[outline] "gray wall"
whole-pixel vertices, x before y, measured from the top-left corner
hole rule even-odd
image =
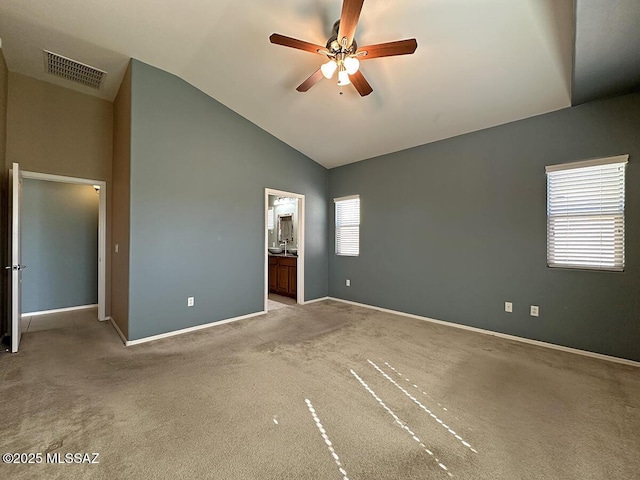
[[[443,320],[640,361],[640,160],[640,93],[590,103],[330,170],[330,215],[329,244],[333,243],[333,197],[361,194],[361,255],[355,258],[330,256],[330,295],[336,297]],[[618,273],[549,269],[546,265],[546,200],[545,165],[630,153],[627,175],[626,212],[626,272]],[[530,304],[540,305],[540,318],[529,317]],[[504,301],[513,301],[514,313],[504,313]],[[351,287],[344,286],[347,278],[351,280]]]
[[[305,300],[327,296],[328,280],[327,235],[327,170],[177,77],[135,60],[132,64],[130,216],[129,335],[130,340],[251,313],[263,310],[264,280],[264,188],[272,188],[306,195]],[[187,296],[195,296],[195,307],[187,308]]]
[[[97,304],[97,282],[98,212],[99,196],[91,185],[79,185],[29,179],[23,181],[22,246],[22,259],[27,268],[23,273],[22,311],[26,313],[76,306]]]
[[[574,0],[575,14],[575,34],[573,68],[573,77],[571,86],[572,104],[576,105],[597,99],[637,91],[640,87],[640,57],[637,53],[640,49],[640,2],[636,0]]]

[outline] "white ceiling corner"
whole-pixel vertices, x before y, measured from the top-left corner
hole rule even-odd
[[[89,0],[3,0],[0,4],[0,33],[8,69],[113,101],[130,56],[177,75],[314,160],[329,168],[537,115],[569,106],[573,35],[573,0],[369,0],[365,1],[355,39],[362,45],[416,37],[419,47],[414,55],[363,61],[360,66],[375,92],[361,99],[350,85],[341,96],[335,82],[324,80],[303,95],[294,88],[321,65],[324,57],[270,44],[267,37],[274,32],[323,45],[341,9],[341,0],[283,0],[276,3],[245,0],[191,0],[187,2],[147,0],[112,0],[108,2]],[[99,93],[44,73],[42,54],[43,48],[109,72]]]

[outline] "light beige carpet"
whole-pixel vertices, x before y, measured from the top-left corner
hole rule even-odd
[[[271,311],[296,305],[297,303],[295,299],[277,294],[269,293],[268,296],[267,307],[267,311]]]
[[[329,301],[272,311],[266,315],[134,347],[124,347],[111,325],[87,318],[71,327],[24,334],[20,353],[0,355],[0,414],[3,420],[1,445],[4,452],[99,453],[99,464],[51,464],[1,465],[0,471],[6,479],[153,479],[433,479],[637,479],[640,468],[640,371],[635,368],[541,348]]]

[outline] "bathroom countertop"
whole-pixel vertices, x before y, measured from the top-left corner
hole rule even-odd
[[[276,254],[268,253],[269,256],[278,257],[284,257],[293,258],[297,258],[297,255],[291,254],[289,254],[289,253],[285,255],[284,253]]]

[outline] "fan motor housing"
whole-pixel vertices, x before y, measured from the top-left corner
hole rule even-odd
[[[328,40],[326,44],[326,48],[334,55],[338,53],[342,52],[348,55],[354,54],[357,49],[357,43],[354,37],[351,45],[346,49],[342,47],[338,39],[338,33],[340,24],[340,20],[337,20],[334,24],[332,30],[332,35]]]

